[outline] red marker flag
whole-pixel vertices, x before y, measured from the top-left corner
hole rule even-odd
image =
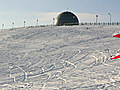
[[[113,37],[120,38],[120,33],[117,33],[113,35]]]
[[[118,55],[117,55],[111,58],[114,60],[119,59],[120,59],[120,54]]]

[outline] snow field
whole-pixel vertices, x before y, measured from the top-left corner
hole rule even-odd
[[[111,54],[116,54],[116,52],[119,48],[120,44],[120,40],[112,37],[113,33],[120,31],[120,26],[62,26],[60,27],[43,27],[24,29],[2,30],[0,32],[0,89],[7,90],[17,89],[30,90],[81,90],[100,89],[107,90],[105,89],[112,90],[120,90],[120,61],[114,61],[110,59]]]

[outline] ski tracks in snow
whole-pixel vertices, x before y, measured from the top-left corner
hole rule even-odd
[[[100,64],[105,64],[106,63],[108,58],[107,57],[105,54],[106,53],[104,53],[100,51],[101,52],[93,52],[95,53],[91,54],[91,58],[92,57],[96,60],[92,63],[94,63],[93,66],[102,65]]]
[[[17,65],[13,65],[13,68],[17,68],[23,72],[24,73],[23,77],[24,77],[23,81],[26,81],[27,79],[27,72],[19,66]],[[16,82],[16,79],[15,78],[18,77],[10,74],[11,78],[12,77],[14,76],[14,82]],[[10,70],[9,68],[10,72],[12,71]]]
[[[77,53],[76,53],[70,57],[66,59],[62,59],[63,62],[71,65],[75,68],[77,68],[77,67],[74,63],[73,61],[73,63],[69,61],[69,60],[74,58],[80,54],[81,52],[81,50],[78,50]]]
[[[12,35],[4,39],[0,39],[1,43],[4,48],[1,47],[1,50],[12,50],[11,55],[13,50],[15,54],[10,56],[12,57],[7,58],[2,55],[0,57],[5,60],[1,60],[1,62],[7,61],[7,62],[1,64],[4,65],[8,65],[9,68],[5,68],[5,69],[9,69],[4,72],[4,68],[1,67],[1,71],[0,72],[2,76],[6,78],[2,79],[1,78],[0,87],[1,85],[0,90],[1,88],[12,89],[31,89],[36,90],[40,89],[45,90],[62,89],[60,90],[73,89],[79,90],[86,89],[107,89],[111,87],[114,87],[119,88],[120,84],[120,71],[119,62],[110,60],[110,54],[109,56],[110,50],[110,49],[106,49],[106,51],[108,50],[108,53],[103,51],[98,51],[100,50],[107,47],[111,47],[111,38],[110,34],[111,35],[110,31],[112,31],[112,29],[109,30],[104,27],[103,26],[99,28],[96,26],[90,26],[90,29],[86,30],[86,26],[80,26],[70,27],[68,26],[64,27],[44,27],[29,29],[30,30],[25,29],[21,30],[22,29],[14,30],[7,30],[3,33],[0,34],[3,35]],[[120,44],[116,43],[113,39],[114,44],[118,45]],[[12,62],[15,62],[11,64],[8,64],[12,61]],[[9,48],[5,47],[9,45]],[[75,42],[79,42],[80,43],[75,43]],[[14,33],[12,32],[10,31],[14,31]],[[18,44],[15,43],[17,42]]]

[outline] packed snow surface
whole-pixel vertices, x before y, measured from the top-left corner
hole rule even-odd
[[[57,27],[51,26],[49,27],[23,28],[4,30],[0,30],[0,90],[56,90],[88,90],[95,89],[100,90],[100,89],[104,90],[108,89],[109,90],[120,90],[120,60],[110,60],[111,55],[116,54],[116,52],[120,47],[120,39],[113,38],[112,35],[116,32],[120,32],[120,26],[63,26]]]

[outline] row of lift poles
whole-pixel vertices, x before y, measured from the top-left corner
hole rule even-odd
[[[98,22],[98,15],[96,15],[96,25]],[[109,16],[110,14],[110,22],[109,22],[111,25],[111,13],[108,13]]]
[[[98,22],[98,17],[100,16],[96,15],[96,25]],[[109,16],[110,14],[110,25],[111,23],[111,13],[108,13]],[[12,30],[14,28],[14,24],[15,24],[13,21],[12,26]],[[53,18],[53,25],[54,27],[55,19],[55,18]],[[38,18],[36,21],[36,26],[38,26]],[[26,21],[24,21],[24,29],[26,26]],[[3,30],[5,25],[3,24],[2,24],[2,28]]]
[[[13,21],[12,26],[12,30],[14,27],[15,23]],[[24,21],[24,26],[23,26],[25,29],[26,25],[26,21]],[[36,26],[38,26],[38,20],[36,20]],[[2,24],[2,28],[3,30],[5,25],[3,24]]]

